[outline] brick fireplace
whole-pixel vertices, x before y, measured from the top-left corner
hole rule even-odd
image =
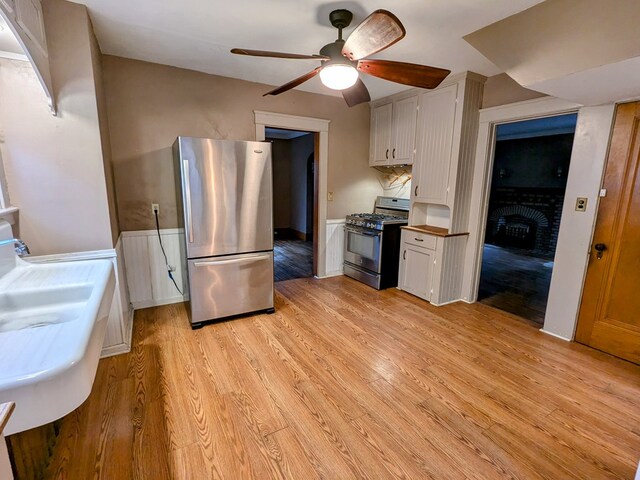
[[[532,254],[545,258],[553,258],[557,242],[564,195],[563,189],[517,188],[496,188],[492,193],[490,201],[485,242],[498,246],[530,250]]]

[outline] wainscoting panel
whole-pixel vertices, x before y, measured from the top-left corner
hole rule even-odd
[[[344,248],[344,231],[345,219],[328,219],[326,225],[326,276],[329,277],[343,274]]]
[[[125,261],[128,267],[126,272],[131,304],[135,306],[141,302],[149,300],[153,297],[152,292],[148,248],[148,238],[146,235],[134,236],[127,235],[135,232],[122,232],[122,239]]]
[[[132,304],[135,309],[180,302],[184,299],[168,276],[167,269],[155,229],[145,231],[131,231],[122,233],[123,246],[127,270],[127,280]],[[181,251],[182,233],[177,229],[162,229],[161,236],[169,264],[172,268],[172,274],[181,291],[185,292],[185,270],[186,266],[182,260]]]

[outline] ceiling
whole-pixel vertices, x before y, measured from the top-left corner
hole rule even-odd
[[[330,25],[328,15],[333,9],[346,8],[354,12],[354,20],[345,35],[375,9],[386,9],[394,13],[404,24],[407,34],[403,40],[374,57],[448,68],[454,73],[470,70],[490,77],[502,71],[464,41],[463,36],[541,2],[537,0],[409,0],[322,2],[315,0],[245,0],[230,2],[203,0],[73,0],[88,6],[102,53],[190,69],[198,71],[273,85],[281,85],[315,68],[318,61],[255,58],[233,55],[228,52],[234,47],[308,54],[317,53],[322,46],[335,40],[338,31]],[[409,87],[363,76],[373,99],[403,90]],[[323,86],[317,77],[297,88],[317,93],[339,95]]]

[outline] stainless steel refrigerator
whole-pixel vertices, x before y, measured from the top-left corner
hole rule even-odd
[[[203,322],[262,310],[273,311],[274,301],[272,185],[271,143],[249,142],[178,137],[173,147],[180,227],[184,229],[183,255],[186,260],[190,318],[193,329],[202,326]]]

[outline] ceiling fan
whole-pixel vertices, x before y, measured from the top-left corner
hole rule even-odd
[[[294,88],[318,75],[325,86],[332,89],[341,90],[345,100],[350,107],[370,100],[368,89],[359,77],[360,72],[401,84],[429,89],[437,87],[450,72],[450,70],[416,64],[365,58],[387,48],[402,39],[406,33],[404,26],[394,14],[385,10],[377,10],[360,23],[345,41],[342,37],[342,30],[350,25],[353,15],[349,10],[340,9],[332,11],[329,16],[331,24],[338,29],[338,39],[322,47],[318,54],[306,55],[235,48],[230,53],[250,56],[293,59],[302,59],[319,60],[321,65],[309,72],[263,95],[277,95]]]

